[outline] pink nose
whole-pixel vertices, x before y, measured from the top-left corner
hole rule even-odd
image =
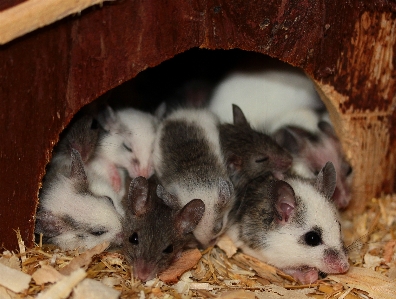
[[[156,273],[156,266],[153,264],[144,262],[144,261],[139,260],[138,262],[137,260],[133,267],[134,276],[138,277],[142,282],[148,281],[149,280],[155,277]]]
[[[146,178],[149,178],[153,173],[153,168],[150,166],[146,167],[140,167],[138,171],[138,176],[142,176]]]

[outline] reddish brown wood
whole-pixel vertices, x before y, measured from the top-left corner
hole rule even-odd
[[[358,92],[352,92],[346,88],[345,82],[353,79],[357,91],[364,88],[365,73],[359,70],[350,75],[351,68],[345,59],[341,68],[336,67],[342,53],[355,52],[351,43],[356,23],[364,11],[387,12],[394,19],[395,5],[386,1],[329,0],[315,1],[280,0],[266,1],[227,1],[215,0],[167,1],[149,0],[145,1],[125,0],[104,4],[103,8],[95,7],[82,12],[81,16],[73,16],[31,33],[0,47],[0,96],[3,106],[0,113],[0,134],[2,142],[0,149],[0,184],[2,207],[1,211],[0,242],[8,248],[16,248],[16,239],[13,230],[19,227],[28,246],[32,245],[33,227],[38,191],[53,145],[57,142],[59,134],[79,109],[110,89],[134,77],[138,73],[193,47],[213,49],[226,49],[237,48],[264,53],[301,67],[317,79],[334,86],[339,93],[350,95],[350,100],[345,105],[370,109],[384,105],[389,107],[390,102],[377,103],[367,100],[371,97],[378,98],[374,87],[363,100]],[[396,117],[394,113],[390,124],[395,128]],[[392,132],[392,146],[394,147],[396,134]],[[18,0],[8,0],[7,3],[18,3]],[[372,191],[378,194],[381,190],[377,188]],[[384,182],[384,188],[389,191],[388,185]],[[389,92],[394,92],[394,84]],[[392,66],[396,62],[393,56]],[[388,180],[393,184],[393,177]]]

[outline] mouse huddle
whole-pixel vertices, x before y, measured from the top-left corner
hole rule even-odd
[[[42,234],[45,241],[65,249],[90,248],[105,241],[122,250],[133,268],[134,275],[143,281],[151,279],[175,261],[186,248],[214,246],[221,234],[227,234],[242,251],[281,269],[303,283],[313,283],[323,273],[343,273],[349,269],[348,259],[342,239],[337,208],[346,208],[350,198],[350,186],[347,179],[351,171],[341,152],[341,147],[330,123],[324,120],[316,121],[317,130],[315,134],[300,126],[290,125],[278,127],[269,135],[252,127],[240,106],[226,104],[223,109],[232,111],[232,122],[221,121],[215,108],[178,108],[159,117],[131,108],[115,110],[107,107],[94,116],[83,115],[73,121],[55,149],[43,181],[36,219],[35,234]]]

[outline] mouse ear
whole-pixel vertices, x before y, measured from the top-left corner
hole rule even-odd
[[[188,203],[176,214],[175,219],[175,228],[179,235],[185,235],[191,232],[195,229],[202,217],[205,211],[205,205],[203,201],[199,199],[193,199]]]
[[[273,137],[278,144],[292,154],[297,154],[301,152],[304,145],[304,144],[300,135],[293,128],[289,127],[284,127],[274,132]]]
[[[234,191],[233,185],[228,181],[225,180],[221,178],[219,180],[219,197],[218,201],[217,206],[221,208],[221,207],[225,207],[227,204],[231,199],[232,194]]]
[[[318,175],[316,179],[315,186],[315,188],[325,196],[325,198],[329,199],[333,196],[336,186],[336,171],[332,162],[327,162],[326,164],[321,170]]]
[[[158,184],[157,187],[156,192],[158,197],[162,199],[166,205],[175,210],[181,209],[180,208],[180,207],[178,199],[176,196],[165,190],[165,189],[162,185]]]
[[[117,116],[114,111],[111,107],[107,105],[104,110],[100,111],[101,112],[97,115],[97,119],[102,128],[106,131],[113,131],[117,129],[118,128],[117,121]]]
[[[86,191],[87,188],[88,190],[88,181],[86,173],[84,167],[82,159],[80,154],[76,149],[72,148],[71,151],[71,166],[70,179],[72,179],[75,184],[75,186],[78,190],[79,191]]]
[[[65,231],[67,231],[67,223],[60,217],[56,215],[49,211],[42,210],[37,212],[36,216],[35,233],[38,234],[43,234],[44,237],[49,238],[57,236],[61,234]]]
[[[231,154],[227,161],[227,165],[228,173],[230,174],[234,174],[239,171],[241,170],[243,162],[241,157],[237,155],[233,154]]]
[[[146,213],[148,209],[149,205],[148,198],[148,182],[146,178],[142,177],[136,177],[136,178],[132,180],[129,187],[128,200],[129,200],[131,205],[132,213],[137,216],[140,216]]]
[[[284,181],[278,180],[271,185],[271,195],[274,200],[277,214],[278,218],[278,223],[285,224],[289,221],[293,214],[296,204],[294,191],[290,185]]]
[[[233,113],[233,117],[234,125],[242,126],[246,126],[250,127],[250,126],[243,112],[240,107],[234,104],[232,104]]]

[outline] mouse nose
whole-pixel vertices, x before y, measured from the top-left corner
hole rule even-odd
[[[135,277],[139,278],[142,282],[145,282],[154,278],[156,274],[156,268],[155,264],[149,263],[142,261],[138,261],[134,264],[133,268],[133,272]]]

